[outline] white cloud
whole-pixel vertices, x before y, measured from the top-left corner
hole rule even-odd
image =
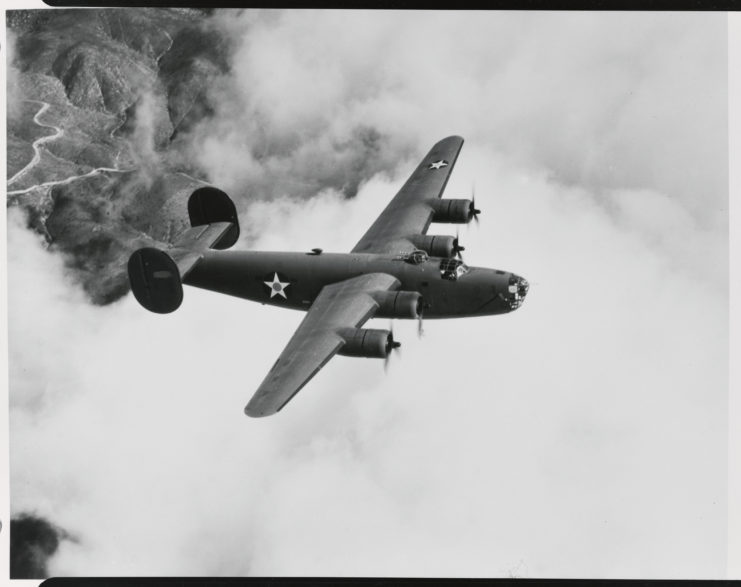
[[[238,191],[251,180],[261,186],[266,172],[272,181],[327,176],[323,166],[338,164],[337,142],[346,141],[354,127],[370,126],[386,137],[385,150],[420,150],[446,134],[462,134],[469,140],[494,146],[502,153],[548,170],[559,179],[593,188],[655,188],[682,202],[700,220],[712,227],[726,219],[727,161],[712,151],[727,138],[726,43],[724,15],[556,13],[496,12],[492,13],[321,11],[251,12],[230,26],[242,43],[234,58],[233,77],[216,88],[221,101],[220,115],[202,127],[196,141],[199,156],[217,182],[232,183]],[[247,164],[256,155],[267,157],[258,171]]]
[[[427,323],[420,341],[414,323],[397,321],[394,332],[404,345],[384,377],[382,362],[336,358],[276,417],[248,420],[241,411],[302,316],[187,287],[179,312],[164,317],[145,312],[131,296],[106,308],[91,308],[65,276],[61,259],[47,253],[12,214],[9,229],[9,305],[13,510],[35,509],[80,539],[63,545],[51,568],[57,574],[378,575],[636,577],[721,577],[725,573],[727,346],[726,258],[724,142],[719,139],[725,115],[714,111],[726,92],[718,64],[726,49],[716,38],[726,23],[713,15],[622,15],[430,14],[290,12],[250,14],[231,30],[249,33],[237,59],[231,95],[237,101],[203,131],[203,161],[214,181],[231,189],[255,179],[266,197],[271,181],[281,181],[274,201],[240,201],[245,244],[257,249],[351,249],[432,141],[454,131],[468,138],[446,196],[467,195],[474,179],[482,224],[462,231],[467,263],[517,271],[533,284],[525,305],[511,316]],[[359,123],[378,129],[399,165],[384,164],[350,201],[319,183],[352,158],[338,146]],[[295,191],[287,181],[294,177],[318,188]],[[269,147],[270,158],[254,158],[256,147]]]

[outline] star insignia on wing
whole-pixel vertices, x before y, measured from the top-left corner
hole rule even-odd
[[[281,296],[285,299],[287,299],[287,294],[286,296],[285,290],[290,283],[291,282],[281,282],[277,272],[274,275],[272,282],[268,281],[262,282],[270,289],[270,299],[277,295]]]
[[[448,162],[444,160],[440,160],[430,164],[427,169],[433,169],[437,170],[443,167],[448,166]]]

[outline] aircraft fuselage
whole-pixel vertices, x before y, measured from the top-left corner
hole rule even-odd
[[[384,273],[392,275],[401,282],[400,290],[419,292],[424,299],[424,318],[442,318],[469,317],[507,313],[519,307],[527,292],[528,284],[524,279],[510,272],[478,267],[467,267],[456,260],[430,257],[416,263],[403,258],[384,255],[356,253],[311,253],[209,250],[182,282],[186,284],[266,304],[307,311],[324,286],[369,273]]]

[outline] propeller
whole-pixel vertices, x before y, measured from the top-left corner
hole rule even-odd
[[[454,255],[458,257],[461,260],[463,260],[461,252],[465,250],[465,247],[459,245],[459,230],[457,227],[456,232],[456,236],[453,242],[453,249]]]
[[[478,217],[482,210],[477,209],[475,205],[475,183],[472,183],[471,199],[470,212],[474,221],[478,225],[480,221]]]
[[[394,352],[400,353],[401,343],[395,341],[393,334],[393,323],[390,323],[389,328],[390,334],[387,345],[387,351],[386,355],[384,359],[384,372],[388,373],[388,367],[391,357]]]
[[[420,307],[418,311],[417,318],[418,316],[418,338],[420,338],[421,339],[424,333],[423,326],[423,307]]]

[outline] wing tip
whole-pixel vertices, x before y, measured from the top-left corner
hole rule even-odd
[[[450,157],[456,158],[462,147],[464,142],[464,137],[457,135],[450,135],[438,141],[432,148],[428,156],[435,156],[435,153],[441,151],[446,152],[447,156]]]
[[[270,416],[275,414],[278,410],[261,404],[261,402],[255,402],[251,401],[245,406],[244,411],[245,415],[252,418],[258,418]]]
[[[450,135],[440,140],[438,143],[439,144],[446,142],[460,142],[462,145],[465,140],[462,136],[458,135]]]

